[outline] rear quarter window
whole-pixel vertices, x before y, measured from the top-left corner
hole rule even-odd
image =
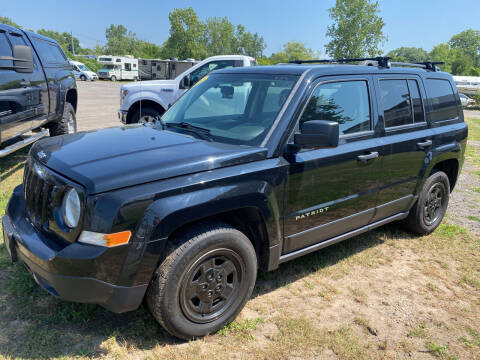
[[[438,121],[454,119],[458,117],[458,109],[457,98],[450,82],[444,79],[426,79],[426,86],[431,105],[431,110],[430,117],[432,122],[438,122]]]

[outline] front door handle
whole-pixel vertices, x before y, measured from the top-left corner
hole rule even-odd
[[[361,155],[357,156],[357,159],[365,163],[369,162],[368,161],[379,157],[379,153],[377,152],[370,152],[370,153],[363,155]]]
[[[431,146],[432,144],[432,140],[428,140],[421,142],[417,143],[418,148],[423,149],[424,149]]]
[[[20,81],[20,85],[24,87],[29,87],[30,85],[30,81],[28,80],[23,79]]]

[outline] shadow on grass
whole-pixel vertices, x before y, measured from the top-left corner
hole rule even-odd
[[[113,351],[108,344],[120,344],[124,347],[146,350],[159,346],[170,345],[183,342],[168,335],[155,321],[144,303],[138,310],[123,314],[115,314],[95,305],[69,303],[56,299],[42,290],[34,281],[30,274],[18,263],[13,265],[7,261],[3,247],[0,251],[0,319],[5,344],[2,344],[2,335],[0,335],[0,355],[7,357],[39,358],[71,356],[97,356]],[[253,297],[261,296],[304,277],[319,270],[336,264],[368,249],[383,243],[385,238],[409,238],[409,235],[403,232],[395,225],[390,225],[366,234],[358,236],[327,248],[281,265],[276,271],[259,274]]]
[[[0,181],[4,180],[14,173],[16,171],[23,167],[25,162],[28,155],[29,150],[31,146],[28,146],[9,155],[5,157],[0,159]]]

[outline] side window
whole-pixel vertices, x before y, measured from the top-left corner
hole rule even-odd
[[[406,80],[381,80],[380,83],[382,106],[383,104],[385,127],[387,128],[405,125],[412,124],[413,120],[411,102],[408,87]]]
[[[116,62],[119,63],[121,62],[121,59],[116,59]]]
[[[234,67],[236,61],[232,60],[221,60],[219,61],[213,61],[203,65],[195,70],[191,72],[190,77],[191,84],[192,86],[213,70],[217,70],[230,67]]]
[[[417,81],[415,80],[408,80],[408,85],[410,93],[412,104],[414,116],[414,122],[416,123],[420,123],[425,121],[423,109],[422,101]]]
[[[14,35],[8,35],[9,39],[12,45],[12,47],[16,45],[26,45],[26,44],[22,36]]]
[[[125,66],[125,70],[127,71],[131,71],[131,64],[129,63],[125,63],[124,66]]]
[[[431,100],[432,109],[431,120],[434,122],[453,119],[458,117],[457,101],[452,86],[448,80],[440,79],[427,79],[426,84],[428,96]]]
[[[12,57],[13,53],[9,43],[4,32],[0,32],[0,57]],[[0,60],[0,71],[2,67],[5,67],[9,68],[13,66],[13,61],[11,60]]]
[[[324,120],[335,121],[339,123],[339,127],[340,135],[346,135],[371,130],[371,123],[370,106],[367,81],[362,80],[357,81],[349,81],[325,83],[318,86],[315,90],[300,120],[300,124],[309,120]]]
[[[41,58],[44,63],[62,63],[67,61],[67,60],[63,53],[57,45],[48,41],[34,37],[34,41],[38,52]]]

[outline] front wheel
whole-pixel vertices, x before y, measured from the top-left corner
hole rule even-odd
[[[416,234],[421,235],[426,235],[434,231],[440,224],[446,212],[448,206],[450,191],[450,185],[448,176],[443,171],[437,171],[428,177],[425,182],[419,195],[419,198],[413,206],[408,216],[404,221],[406,228]]]
[[[157,120],[158,117],[162,116],[164,112],[152,107],[147,106],[145,107],[140,107],[132,114],[131,118],[130,123],[138,123],[143,124],[147,123],[154,124]]]
[[[172,242],[165,259],[156,271],[147,293],[147,303],[156,320],[171,334],[179,338],[190,339],[216,332],[234,319],[242,309],[253,291],[257,273],[257,260],[255,251],[250,241],[242,232],[225,224],[214,222],[196,225],[180,233]]]
[[[81,81],[86,81],[87,79],[85,75],[81,75],[80,77]]]
[[[117,80],[116,76],[112,75],[110,79],[113,83],[114,82]]]

